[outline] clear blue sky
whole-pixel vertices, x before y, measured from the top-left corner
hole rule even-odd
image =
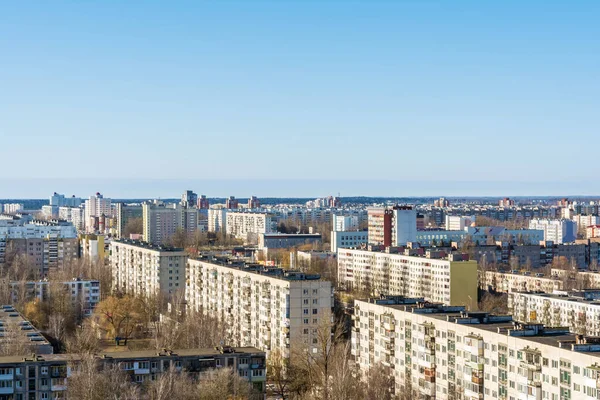
[[[421,181],[422,191],[390,190],[390,195],[436,194],[435,181],[504,182],[501,194],[527,194],[527,183],[539,179],[553,182],[547,195],[566,190],[600,194],[595,182],[584,183],[597,175],[600,137],[600,1],[315,1],[245,1],[59,1],[3,2],[0,6],[0,179],[0,197],[47,196],[26,181],[34,178],[57,183],[56,190],[86,196],[93,186],[109,195],[166,196],[157,185],[139,183],[134,190],[112,193],[108,181],[118,178],[141,182],[150,179],[210,180],[260,178],[253,193],[237,193],[234,186],[209,195],[277,195],[269,180],[297,179],[345,182],[331,185],[330,193],[387,195],[385,184],[365,194],[347,182],[366,180]],[[466,185],[464,195],[478,195],[477,185]],[[307,184],[306,193],[281,193],[285,195],[316,195]],[[582,181],[582,186],[567,186],[568,180]]]

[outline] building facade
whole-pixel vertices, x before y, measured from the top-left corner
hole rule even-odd
[[[95,357],[100,371],[104,368],[115,364],[136,383],[141,384],[158,379],[162,374],[172,369],[185,373],[190,376],[200,379],[210,375],[211,371],[225,367],[230,368],[240,376],[248,380],[259,394],[257,398],[264,398],[266,373],[265,353],[253,348],[232,348],[227,347],[216,349],[201,349],[154,351],[131,351],[100,354]],[[64,399],[71,375],[81,360],[81,355],[71,354],[53,354],[33,357],[24,356],[0,357],[0,399],[14,400],[45,399]]]
[[[564,219],[555,220],[547,219],[534,219],[529,222],[529,229],[535,229],[544,231],[544,241],[551,241],[558,244],[573,242],[577,239],[577,225],[575,221]]]
[[[164,243],[172,237],[178,230],[182,230],[189,234],[194,233],[198,228],[198,211],[195,207],[191,208],[185,207],[180,204],[167,204],[161,201],[155,200],[151,202],[142,203],[144,241],[155,244],[159,244]]]
[[[411,297],[422,297],[429,301],[437,302],[449,305],[469,306],[472,310],[477,308],[477,296],[478,274],[476,261],[463,261],[457,256],[451,255],[446,259],[441,259],[373,251],[352,249],[339,249],[338,254],[338,284],[345,289],[365,292],[374,295],[401,295]]]
[[[331,231],[331,251],[336,252],[342,248],[348,248],[359,247],[367,244],[369,235],[368,231]]]
[[[112,241],[110,245],[110,258],[113,280],[113,288],[117,291],[133,295],[153,295],[160,292],[166,295],[185,292],[185,283],[187,255],[184,250],[165,246],[154,245],[143,242],[122,239]]]
[[[600,336],[600,290],[587,290],[583,291],[544,293],[509,292],[508,303],[509,309],[514,318],[522,322],[541,323],[547,326],[556,327],[566,327],[574,333],[592,336]]]
[[[257,243],[259,235],[267,233],[272,233],[276,231],[276,222],[272,214],[260,212],[235,212],[231,211],[226,213],[226,226],[225,224],[226,233],[250,243]]]
[[[115,204],[115,211],[117,220],[116,227],[116,234],[117,238],[123,238],[125,227],[127,225],[128,221],[134,218],[143,218],[143,209],[142,205],[134,204],[127,204],[119,202]]]
[[[264,251],[271,249],[288,249],[294,247],[311,244],[320,244],[322,240],[322,235],[317,233],[313,234],[294,234],[272,233],[258,235],[258,248]]]
[[[597,399],[599,392],[597,381],[600,376],[600,344],[595,338],[579,337],[560,329],[549,329],[541,325],[516,323],[508,316],[496,316],[485,313],[468,312],[463,308],[421,303],[416,299],[394,298],[355,301],[354,324],[352,331],[352,353],[360,369],[365,373],[375,366],[382,366],[395,380],[395,394],[409,395],[416,399],[468,400],[483,399],[517,400],[556,400],[560,399],[585,400]]]
[[[36,299],[40,301],[47,301],[52,290],[52,285],[55,285],[55,289],[57,294],[61,293],[65,296],[70,297],[73,305],[80,309],[83,315],[91,315],[94,309],[101,299],[100,282],[96,280],[74,279],[72,281],[60,282],[51,282],[44,280],[40,281],[14,282],[10,282],[12,303],[17,303],[23,300],[29,301]]]
[[[232,262],[226,259],[206,258],[188,259],[186,299],[188,305],[192,310],[200,311],[224,320],[230,328],[227,334],[231,343],[241,346],[252,346],[268,352],[278,350],[285,357],[289,357],[290,351],[294,346],[311,345],[316,337],[316,329],[331,317],[333,298],[331,282],[321,280],[318,275],[310,275],[298,272]]]

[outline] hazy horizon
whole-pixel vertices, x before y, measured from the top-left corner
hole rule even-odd
[[[68,196],[74,195],[85,198],[99,191],[107,197],[118,199],[153,198],[178,198],[184,191],[189,189],[209,197],[227,197],[231,195],[242,198],[246,198],[252,195],[260,197],[280,197],[314,198],[340,194],[343,197],[363,196],[374,197],[436,197],[440,196],[455,197],[519,197],[576,196],[594,197],[597,193],[589,192],[582,192],[581,187],[593,187],[584,182],[578,181],[567,182],[529,181],[516,182],[512,181],[427,181],[405,180],[383,180],[283,179],[97,179],[0,179],[0,199],[46,199],[55,191]]]

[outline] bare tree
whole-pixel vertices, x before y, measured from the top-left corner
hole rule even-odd
[[[392,394],[394,390],[395,383],[393,374],[391,374],[390,370],[381,364],[378,364],[370,369],[365,378],[366,388],[366,393],[364,393],[364,400],[392,400]]]
[[[92,355],[85,355],[79,359],[71,361],[71,366],[73,371],[69,379],[67,387],[67,398],[71,399],[86,400],[134,400],[141,399],[140,390],[120,368],[118,364],[109,364],[103,363]]]
[[[184,372],[179,372],[173,367],[172,367],[160,374],[156,380],[148,382],[143,389],[144,393],[144,398],[151,400],[171,400],[175,399],[180,400],[194,400],[198,399],[198,384],[193,380]]]
[[[305,374],[311,388],[311,392],[312,397],[324,400],[332,400],[332,383],[333,376],[339,376],[343,375],[335,370],[345,363],[339,361],[345,358],[348,349],[345,340],[345,325],[340,319],[332,323],[329,318],[322,318],[320,325],[313,331],[312,343],[295,343],[290,363],[297,365],[300,370]]]
[[[198,400],[212,400],[235,399],[258,399],[263,397],[252,388],[252,384],[245,379],[239,376],[237,372],[229,368],[223,368],[214,371],[204,378],[199,381],[198,390]]]
[[[100,348],[100,342],[98,338],[98,333],[96,329],[94,329],[89,321],[85,321],[80,328],[79,328],[70,336],[66,339],[66,347],[68,352],[74,354],[94,354],[99,352]]]

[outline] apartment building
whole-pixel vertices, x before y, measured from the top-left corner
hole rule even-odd
[[[550,276],[545,276],[539,273],[533,274],[527,272],[521,273],[514,271],[503,272],[501,271],[485,271],[480,276],[481,281],[480,286],[485,290],[497,292],[532,291],[551,293],[556,290],[563,290],[565,282],[556,275]]]
[[[94,309],[101,299],[100,281],[96,280],[89,280],[76,278],[71,281],[61,282],[51,282],[44,280],[38,281],[16,282],[18,281],[10,282],[12,303],[17,303],[23,300],[30,301],[36,299],[40,301],[47,301],[53,285],[56,292],[70,298],[73,305],[80,309],[83,315],[91,315]]]
[[[294,247],[311,244],[320,244],[322,240],[322,235],[318,233],[302,234],[267,233],[258,235],[258,248],[264,251],[268,251],[270,249],[288,249]]]
[[[472,400],[479,399],[522,400],[597,399],[600,392],[597,382],[600,376],[600,344],[597,339],[569,334],[566,330],[546,328],[542,325],[517,323],[509,316],[496,316],[478,312],[467,312],[464,308],[422,303],[418,300],[398,297],[389,297],[356,301],[351,343],[352,352],[360,369],[366,374],[374,366],[383,365],[394,378],[396,394],[411,394],[414,399]]]
[[[230,328],[224,335],[230,343],[241,346],[252,346],[268,352],[278,350],[285,357],[289,357],[291,349],[304,345],[316,352],[317,329],[330,318],[333,305],[333,296],[331,282],[321,280],[319,276],[275,268],[268,268],[255,264],[246,264],[222,258],[210,257],[188,260],[186,299],[189,308],[218,317],[225,321]]]
[[[445,218],[445,229],[452,231],[461,231],[475,223],[475,216],[457,216],[447,215]]]
[[[169,239],[180,229],[190,234],[195,232],[198,227],[198,211],[195,207],[191,208],[185,207],[180,204],[168,204],[158,200],[150,202],[146,202],[142,204],[144,241],[155,244],[165,243]]]
[[[248,380],[259,393],[258,398],[264,398],[265,388],[266,366],[265,353],[253,348],[237,348],[225,347],[216,349],[194,349],[157,351],[133,351],[106,353],[95,356],[99,370],[116,364],[135,382],[141,384],[158,378],[172,368],[202,380],[218,368],[227,367],[231,368],[240,376]],[[71,354],[54,354],[31,357],[16,356],[0,357],[0,399],[21,400],[36,399],[64,399],[69,382],[69,378],[81,360],[81,355]]]
[[[450,305],[464,305],[476,310],[477,304],[477,290],[478,282],[477,261],[465,260],[462,256],[450,254],[446,259],[436,259],[434,253],[429,252],[427,256],[410,256],[411,249],[405,249],[405,254],[353,249],[339,249],[338,254],[338,285],[348,290],[364,291],[374,295],[402,295],[412,297],[422,297],[429,301],[438,302]]]
[[[127,225],[128,221],[134,218],[143,218],[143,209],[142,205],[136,204],[126,204],[120,202],[115,204],[115,211],[117,220],[116,227],[116,238],[123,238],[125,226]]]
[[[0,265],[5,262],[7,249],[13,254],[18,254],[27,258],[28,262],[39,271],[40,277],[46,276],[51,269],[61,267],[71,260],[78,257],[79,247],[76,230],[73,225],[58,221],[35,221],[31,223],[22,225],[0,225]]]
[[[11,350],[24,351],[29,354],[31,353],[42,354],[53,354],[53,347],[35,327],[10,305],[2,305],[0,308],[0,348]],[[2,375],[0,371],[0,380],[2,380]],[[2,383],[0,382],[0,389],[2,388]],[[2,395],[1,389],[0,395]]]
[[[226,217],[228,210],[225,208],[218,206],[212,206],[208,211],[207,216],[208,214],[208,232],[226,232],[226,221],[227,221]]]
[[[508,307],[515,319],[524,322],[541,323],[547,326],[558,327],[567,327],[574,333],[592,336],[600,336],[600,290],[591,289],[581,291],[545,293],[511,292],[508,298]]]
[[[342,248],[346,248],[359,247],[367,244],[368,240],[368,231],[331,231],[331,251],[336,252]]]
[[[101,217],[110,217],[112,214],[112,210],[111,205],[112,203],[110,198],[106,198],[100,193],[98,192],[94,195],[89,197],[89,199],[85,201],[85,226],[86,232],[93,233],[97,231],[95,224],[95,220]]]
[[[104,235],[88,234],[84,234],[79,236],[79,254],[81,258],[84,258],[94,262],[105,259],[105,239]]]
[[[358,215],[332,215],[332,223],[333,231],[355,231],[359,229],[360,223]]]
[[[110,245],[110,260],[112,271],[114,289],[121,292],[134,295],[151,295],[160,292],[167,295],[185,291],[185,283],[187,255],[184,250],[167,246],[155,245],[138,241],[121,239],[112,241]]]
[[[552,219],[534,219],[529,222],[529,228],[531,229],[544,230],[544,241],[551,241],[558,244],[573,242],[577,239],[577,225],[575,221],[564,219],[550,220]]]
[[[49,205],[59,207],[79,207],[84,202],[81,198],[73,196],[69,197],[65,197],[63,194],[59,194],[55,191],[51,197],[50,195],[49,201]]]
[[[24,205],[21,203],[6,203],[2,205],[2,209],[4,213],[9,214],[15,214],[19,212],[24,209]]]
[[[410,206],[394,206],[392,207],[373,207],[368,209],[368,228],[369,236],[368,243],[377,245],[390,246],[397,246],[406,245],[407,243],[416,241],[416,229],[417,223],[416,218],[416,209]]]
[[[226,213],[226,223],[225,225],[226,233],[249,243],[257,243],[260,234],[272,233],[276,231],[276,222],[273,215],[269,213],[259,212],[235,212],[231,211]]]

